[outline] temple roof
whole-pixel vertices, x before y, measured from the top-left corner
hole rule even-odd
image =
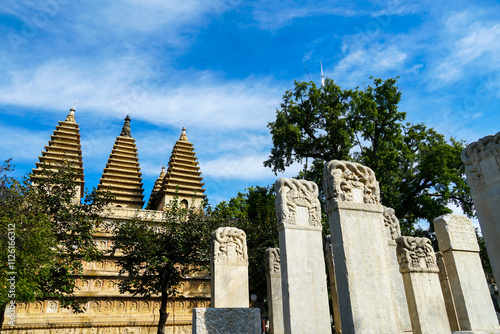
[[[109,190],[115,197],[111,203],[112,205],[127,208],[141,209],[144,203],[143,198],[142,178],[135,140],[131,135],[130,118],[127,114],[121,133],[116,139],[109,158],[99,183],[98,190]]]
[[[157,200],[162,200],[166,195],[175,196],[177,190],[179,197],[190,198],[205,198],[204,190],[200,169],[193,144],[189,142],[187,136],[185,127],[183,129],[179,139],[174,146],[172,152],[168,165],[168,168],[161,184],[161,187],[158,193]],[[158,207],[158,201],[155,201],[154,207]]]
[[[36,163],[36,167],[32,171],[33,175],[32,178],[35,179],[42,174],[44,168],[56,170],[58,166],[65,162],[69,163],[76,171],[77,175],[76,183],[80,186],[79,198],[84,196],[84,183],[83,163],[80,139],[79,125],[75,121],[75,108],[72,107],[65,121],[59,121],[45,149],[39,157],[39,162]]]

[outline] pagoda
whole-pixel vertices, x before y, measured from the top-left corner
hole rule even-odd
[[[64,122],[60,121],[53,132],[47,146],[45,146],[45,150],[39,158],[39,162],[36,163],[36,168],[32,170],[32,174],[31,178],[35,183],[37,178],[43,177],[44,170],[57,171],[58,167],[66,163],[77,172],[75,182],[77,186],[74,201],[79,202],[80,198],[84,196],[84,183],[83,163],[80,139],[79,125],[75,119],[75,108],[72,107]]]
[[[195,152],[194,145],[188,141],[185,126],[178,141],[174,145],[165,176],[163,178],[160,189],[156,191],[153,189],[152,195],[150,201],[151,208],[157,210],[166,210],[171,202],[177,196],[182,206],[186,208],[194,206],[200,208],[206,196],[202,181],[201,172]]]
[[[135,140],[131,135],[130,118],[127,114],[121,133],[116,139],[109,158],[99,183],[98,190],[108,190],[114,197],[109,206],[135,209],[142,209],[144,204],[143,197],[143,186],[138,155]]]

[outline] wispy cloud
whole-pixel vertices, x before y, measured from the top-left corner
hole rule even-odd
[[[255,128],[264,127],[274,114],[274,110],[279,101],[281,91],[271,78],[250,77],[243,80],[223,80],[211,72],[182,72],[163,69],[158,73],[147,62],[123,58],[92,64],[82,64],[75,60],[54,60],[33,68],[9,71],[0,86],[0,103],[48,110],[53,112],[61,109],[61,101],[66,101],[65,105],[69,105],[78,98],[79,111],[96,114],[100,117],[107,116],[121,115],[124,108],[140,120],[167,125],[176,125],[180,118],[191,120],[193,126],[209,128]]]

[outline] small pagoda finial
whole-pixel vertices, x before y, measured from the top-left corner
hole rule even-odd
[[[188,141],[186,132],[186,128],[184,126],[182,129],[181,135],[179,140],[184,141]]]
[[[75,110],[76,102],[74,106],[70,108],[70,112],[67,117],[65,121],[70,122],[76,122],[75,115]]]
[[[125,121],[122,130],[120,134],[121,137],[132,137],[131,134],[131,130],[130,123],[131,119],[128,114],[125,118]]]

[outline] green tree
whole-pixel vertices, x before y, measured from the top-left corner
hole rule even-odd
[[[433,218],[452,211],[446,206],[451,202],[460,206],[468,216],[474,216],[473,206],[460,157],[463,143],[452,138],[448,141],[433,129],[421,124],[405,123],[406,114],[398,109],[402,93],[396,85],[396,79],[373,79],[373,85],[363,89],[343,90],[330,79],[326,79],[324,86],[318,87],[312,82],[295,82],[295,89],[284,92],[282,105],[276,112],[276,121],[268,123],[272,136],[273,144],[270,157],[263,163],[276,173],[283,171],[294,162],[306,162],[306,166],[299,176],[315,181],[321,189],[324,163],[334,159],[359,162],[371,168],[375,173],[380,184],[382,203],[395,209],[405,234],[416,233],[415,224],[422,220],[427,220],[432,225]]]
[[[193,207],[189,209],[182,207],[176,197],[170,204],[168,210],[164,211],[162,219],[158,221],[137,218],[117,223],[114,227],[114,243],[113,252],[119,252],[123,254],[116,260],[124,279],[120,282],[119,287],[121,293],[127,292],[146,297],[159,296],[161,301],[158,328],[158,334],[165,334],[165,326],[169,315],[167,311],[167,302],[169,298],[174,298],[178,292],[176,286],[192,272],[205,268],[209,262],[211,232],[216,228],[208,214],[204,214],[202,208]],[[210,211],[209,207],[204,209]]]
[[[265,272],[265,250],[270,247],[279,247],[276,216],[275,211],[275,195],[273,187],[263,187],[257,186],[248,188],[244,193],[239,192],[237,196],[233,198],[228,202],[222,202],[217,205],[212,215],[218,219],[221,225],[230,225],[244,230],[247,236],[247,242],[249,262],[249,282],[250,294],[255,294],[260,302],[267,300],[267,292]],[[262,308],[264,312],[266,308],[266,304],[258,303]]]
[[[72,296],[75,289],[75,279],[83,273],[81,260],[92,261],[100,255],[94,242],[92,233],[95,227],[102,221],[101,214],[105,205],[110,201],[110,194],[94,191],[87,193],[83,204],[74,200],[76,195],[75,180],[76,174],[69,164],[64,164],[52,170],[43,170],[41,176],[36,179],[36,184],[32,183],[29,177],[19,180],[9,175],[13,168],[7,160],[0,169],[0,253],[0,328],[3,322],[4,309],[8,310],[8,321],[15,324],[14,311],[11,318],[10,310],[19,302],[26,303],[46,299],[57,299],[62,307],[70,307],[77,312],[82,311],[82,300]]]

